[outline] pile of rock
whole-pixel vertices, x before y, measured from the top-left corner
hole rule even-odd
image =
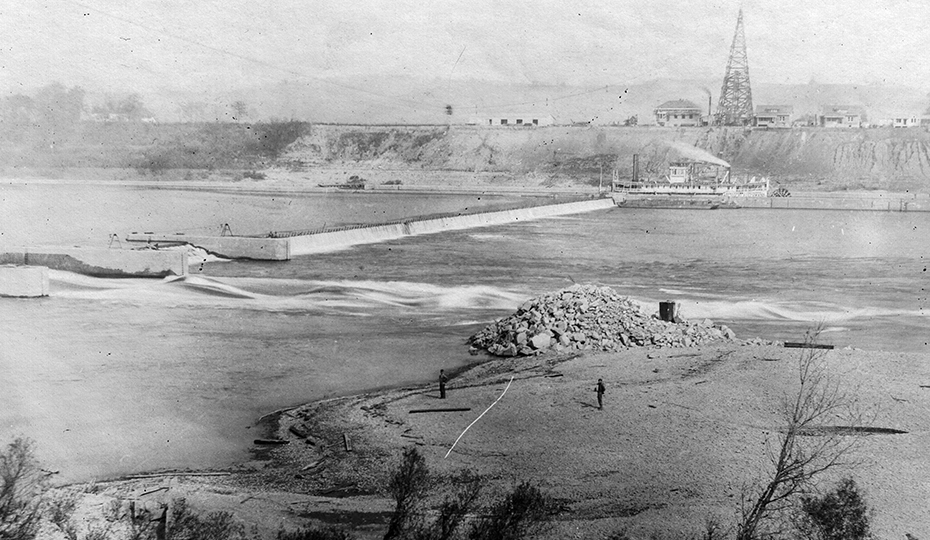
[[[631,299],[618,295],[611,288],[588,285],[575,285],[567,289],[528,300],[513,315],[497,320],[470,338],[469,343],[476,349],[481,349],[498,356],[534,355],[551,349],[559,351],[574,350],[593,350],[610,351],[636,346],[687,347],[724,339],[735,339],[734,333],[725,326],[716,326],[707,319],[700,322],[664,322],[656,316],[648,315]]]

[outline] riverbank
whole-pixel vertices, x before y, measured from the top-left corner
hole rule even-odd
[[[183,171],[168,172],[158,176],[138,174],[127,170],[121,175],[105,169],[99,177],[88,177],[86,172],[76,171],[57,177],[32,177],[28,175],[4,178],[0,183],[14,185],[114,186],[138,189],[148,189],[230,194],[305,197],[332,194],[349,194],[355,196],[394,194],[408,196],[468,195],[557,200],[565,198],[612,196],[620,207],[666,209],[725,209],[729,208],[887,211],[915,212],[930,211],[930,192],[873,190],[811,191],[792,191],[789,197],[722,197],[642,196],[609,191],[610,186],[564,178],[540,183],[536,177],[512,177],[507,175],[453,171],[379,170],[358,170],[350,168],[318,168],[298,173],[281,169],[268,171],[263,179],[242,178],[241,171],[214,171],[196,179]],[[366,174],[373,180],[362,189],[343,189],[332,186],[345,182],[352,173]]]
[[[194,180],[228,174],[238,180],[266,177],[283,172],[317,183],[317,177],[330,176],[323,184],[341,183],[356,175],[374,185],[407,185],[410,174],[463,178],[464,185],[524,183],[538,188],[573,183],[594,186],[609,181],[614,169],[622,179],[632,176],[632,155],[639,155],[640,173],[662,177],[669,163],[683,158],[682,147],[730,162],[734,174],[764,177],[793,191],[808,190],[833,191],[883,189],[894,191],[927,191],[928,182],[927,164],[928,132],[920,129],[839,129],[801,128],[786,130],[746,129],[742,127],[554,126],[545,127],[453,125],[327,125],[296,122],[155,124],[81,122],[51,144],[36,145],[29,128],[11,131],[0,144],[0,165],[9,175],[30,169],[42,176],[73,174],[68,170],[96,171],[89,175],[140,176]]]
[[[102,484],[97,496],[133,497],[149,505],[183,495],[203,509],[224,509],[271,532],[277,527],[310,524],[338,524],[355,530],[359,538],[380,538],[392,506],[385,490],[386,480],[404,448],[414,446],[425,456],[430,470],[445,478],[466,468],[483,475],[486,495],[498,493],[523,480],[531,480],[560,501],[561,510],[546,538],[597,538],[622,528],[633,538],[680,538],[699,531],[709,516],[731,525],[737,513],[743,485],[759,476],[767,464],[766,444],[772,443],[779,425],[779,397],[794,390],[798,351],[777,346],[731,341],[718,345],[692,348],[634,348],[620,352],[489,360],[451,379],[446,401],[439,401],[435,385],[414,386],[316,402],[281,413],[275,437],[289,443],[261,450],[254,461],[221,476],[168,476]],[[842,475],[853,475],[875,509],[874,526],[878,538],[901,538],[905,532],[921,537],[930,534],[925,518],[930,485],[918,479],[930,477],[930,462],[923,450],[930,441],[930,420],[926,415],[930,368],[920,355],[844,349],[827,352],[828,369],[846,388],[855,390],[859,404],[879,414],[872,426],[900,430],[903,434],[863,436],[855,467],[824,480],[834,481]],[[444,457],[461,432],[506,390],[499,402],[463,436],[448,457]],[[593,388],[599,377],[607,384],[604,410],[597,410]],[[469,409],[464,411],[410,414],[413,409]]]

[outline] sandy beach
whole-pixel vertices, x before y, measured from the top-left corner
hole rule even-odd
[[[393,503],[384,490],[389,473],[405,447],[414,446],[425,456],[430,470],[444,477],[466,468],[483,475],[487,495],[501,492],[523,480],[531,480],[559,501],[561,508],[545,538],[598,538],[624,528],[632,538],[682,538],[699,532],[709,517],[732,526],[745,485],[765,475],[768,445],[776,443],[780,398],[796,386],[799,350],[730,340],[709,347],[635,348],[619,352],[570,354],[488,360],[452,377],[446,401],[440,401],[436,385],[402,388],[312,403],[279,414],[275,437],[290,443],[258,450],[255,461],[217,475],[168,474],[96,485],[87,513],[107,497],[134,499],[151,506],[182,495],[203,510],[224,509],[268,532],[305,524],[338,524],[352,529],[361,538],[380,538]],[[928,409],[930,370],[922,355],[845,349],[826,353],[830,375],[855,394],[861,405],[877,414],[871,425],[906,433],[862,435],[854,466],[823,478],[825,488],[842,476],[853,476],[876,511],[873,522],[877,538],[930,535],[926,518],[930,496],[930,461],[923,452],[930,436]],[[462,430],[500,396],[513,378],[507,393],[461,439],[449,456],[444,457]],[[598,410],[593,385],[602,377],[607,385],[604,410]],[[463,408],[458,412],[410,413],[412,409]]]

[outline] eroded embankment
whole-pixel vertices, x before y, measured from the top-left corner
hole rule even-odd
[[[701,149],[702,155],[722,158],[732,164],[734,173],[767,177],[794,190],[817,191],[857,190],[918,191],[930,190],[930,132],[919,128],[835,129],[811,128],[771,130],[730,127],[680,128],[599,126],[499,127],[456,125],[328,125],[288,122],[259,124],[234,124],[98,125],[87,122],[54,145],[54,152],[38,152],[15,137],[0,142],[0,164],[13,176],[32,169],[42,176],[65,174],[108,179],[118,170],[118,176],[184,180],[209,179],[217,171],[224,170],[235,179],[258,179],[280,175],[308,186],[345,180],[355,174],[375,185],[431,185],[445,188],[476,185],[505,186],[509,183],[542,188],[568,183],[591,186],[610,182],[613,169],[624,179],[632,175],[632,154],[640,155],[640,174],[650,177],[664,177],[669,162],[686,157],[683,148]],[[313,179],[321,171],[331,171],[323,178]]]
[[[785,130],[753,130],[729,127],[708,128],[604,127],[489,128],[473,126],[307,126],[301,135],[276,162],[294,168],[342,165],[355,168],[471,171],[478,174],[495,172],[534,178],[541,184],[563,177],[573,177],[595,185],[603,179],[608,182],[615,167],[621,176],[631,176],[632,154],[639,154],[641,175],[664,176],[669,162],[684,157],[681,149],[691,145],[732,164],[735,173],[770,177],[773,181],[800,187],[823,190],[878,189],[902,191],[926,189],[930,182],[930,134],[919,129],[895,130],[890,128],[847,130],[812,128]]]

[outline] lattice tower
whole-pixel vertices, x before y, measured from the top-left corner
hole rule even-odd
[[[746,125],[750,123],[753,114],[753,110],[748,61],[743,24],[743,13],[740,9],[719,100],[716,116],[717,124],[724,125]]]

